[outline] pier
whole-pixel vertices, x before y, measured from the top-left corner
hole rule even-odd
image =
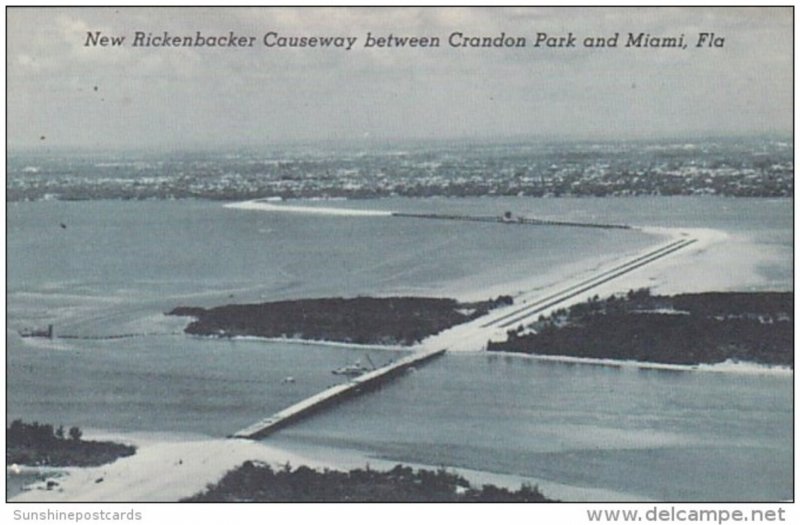
[[[329,388],[315,395],[301,401],[231,435],[235,438],[252,439],[262,438],[321,409],[337,403],[345,399],[376,388],[400,374],[414,367],[422,365],[444,354],[446,349],[416,352],[397,361],[360,375],[347,382]]]
[[[475,215],[441,214],[410,213],[400,212],[392,212],[391,217],[423,219],[443,220],[475,222],[496,223],[511,225],[555,226],[609,229],[632,229],[629,225],[621,224],[566,221],[541,219],[519,216],[514,216],[509,212],[501,216]]]
[[[553,220],[515,215],[511,212],[507,211],[501,215],[476,215],[408,212],[308,206],[292,205],[269,202],[262,199],[257,199],[250,201],[229,204],[225,206],[241,209],[337,216],[360,216],[408,218],[417,219],[440,220],[490,223],[510,225],[547,226],[558,226],[609,229],[632,229],[630,225],[598,222]]]

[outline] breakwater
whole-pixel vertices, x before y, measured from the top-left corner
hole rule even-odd
[[[460,221],[475,222],[496,223],[512,225],[559,226],[610,229],[631,229],[632,227],[624,224],[602,223],[571,221],[551,220],[517,216],[513,216],[509,214],[500,216],[480,215],[442,214],[418,213],[392,212],[391,217],[423,219]]]

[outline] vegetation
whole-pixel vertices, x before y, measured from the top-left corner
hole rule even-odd
[[[473,303],[460,303],[451,299],[405,297],[377,298],[361,297],[349,299],[338,298],[310,299],[254,304],[230,305],[207,309],[190,307],[178,307],[167,314],[197,317],[185,328],[186,333],[227,337],[237,336],[282,337],[301,339],[334,341],[361,344],[391,344],[412,345],[426,337],[486,314],[490,308],[513,303],[511,296],[501,296],[493,300]]]
[[[188,502],[549,502],[536,488],[525,484],[517,492],[486,484],[480,489],[473,488],[463,477],[440,469],[436,471],[422,470],[415,471],[409,467],[398,465],[391,470],[382,472],[369,469],[357,469],[346,472],[326,470],[321,472],[304,466],[292,470],[288,463],[283,469],[276,471],[267,465],[247,461],[238,468],[226,474],[219,483],[209,486],[206,491],[184,500]]]
[[[69,466],[96,466],[111,462],[121,457],[129,456],[135,453],[135,447],[111,442],[82,441],[82,431],[77,427],[71,427],[66,437],[63,425],[56,428],[49,424],[25,423],[19,419],[12,422],[7,429],[6,464],[43,465],[60,467]]]
[[[629,292],[625,297],[597,298],[554,313],[531,326],[534,333],[518,335],[522,330],[510,331],[506,342],[490,342],[489,351],[504,351],[534,354],[616,359],[690,365],[719,363],[729,360],[793,367],[793,293],[764,292],[758,293],[707,293],[670,296],[653,296],[647,289]]]

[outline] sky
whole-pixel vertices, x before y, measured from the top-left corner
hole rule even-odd
[[[303,141],[430,139],[497,139],[523,137],[582,139],[623,139],[792,133],[793,115],[792,8],[513,8],[7,8],[7,141],[10,148],[62,147],[69,148],[156,148],[245,146]],[[253,48],[236,49],[131,47],[135,31],[177,35],[240,35],[257,37]],[[266,48],[261,41],[270,30],[284,36],[358,36],[354,49]],[[454,32],[475,36],[520,35],[528,40],[525,48],[453,48],[447,38]],[[374,36],[435,36],[441,39],[440,48],[382,49],[362,47],[368,31]],[[623,47],[628,33],[685,38],[687,49]],[[532,47],[538,33],[565,37],[572,32],[577,47],[557,48]],[[127,37],[122,47],[85,46],[88,32]],[[607,37],[619,33],[617,48],[583,48],[584,37]],[[701,31],[724,37],[724,47],[694,47]]]

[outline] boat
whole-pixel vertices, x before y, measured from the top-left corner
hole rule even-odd
[[[48,338],[53,339],[54,337],[53,325],[49,324],[47,329],[22,329],[18,332],[21,337],[26,338]]]
[[[358,360],[353,364],[338,368],[331,372],[335,375],[343,375],[349,377],[356,377],[371,371],[375,369],[375,368],[368,356],[366,357],[372,366],[370,367],[361,364],[360,360]]]

